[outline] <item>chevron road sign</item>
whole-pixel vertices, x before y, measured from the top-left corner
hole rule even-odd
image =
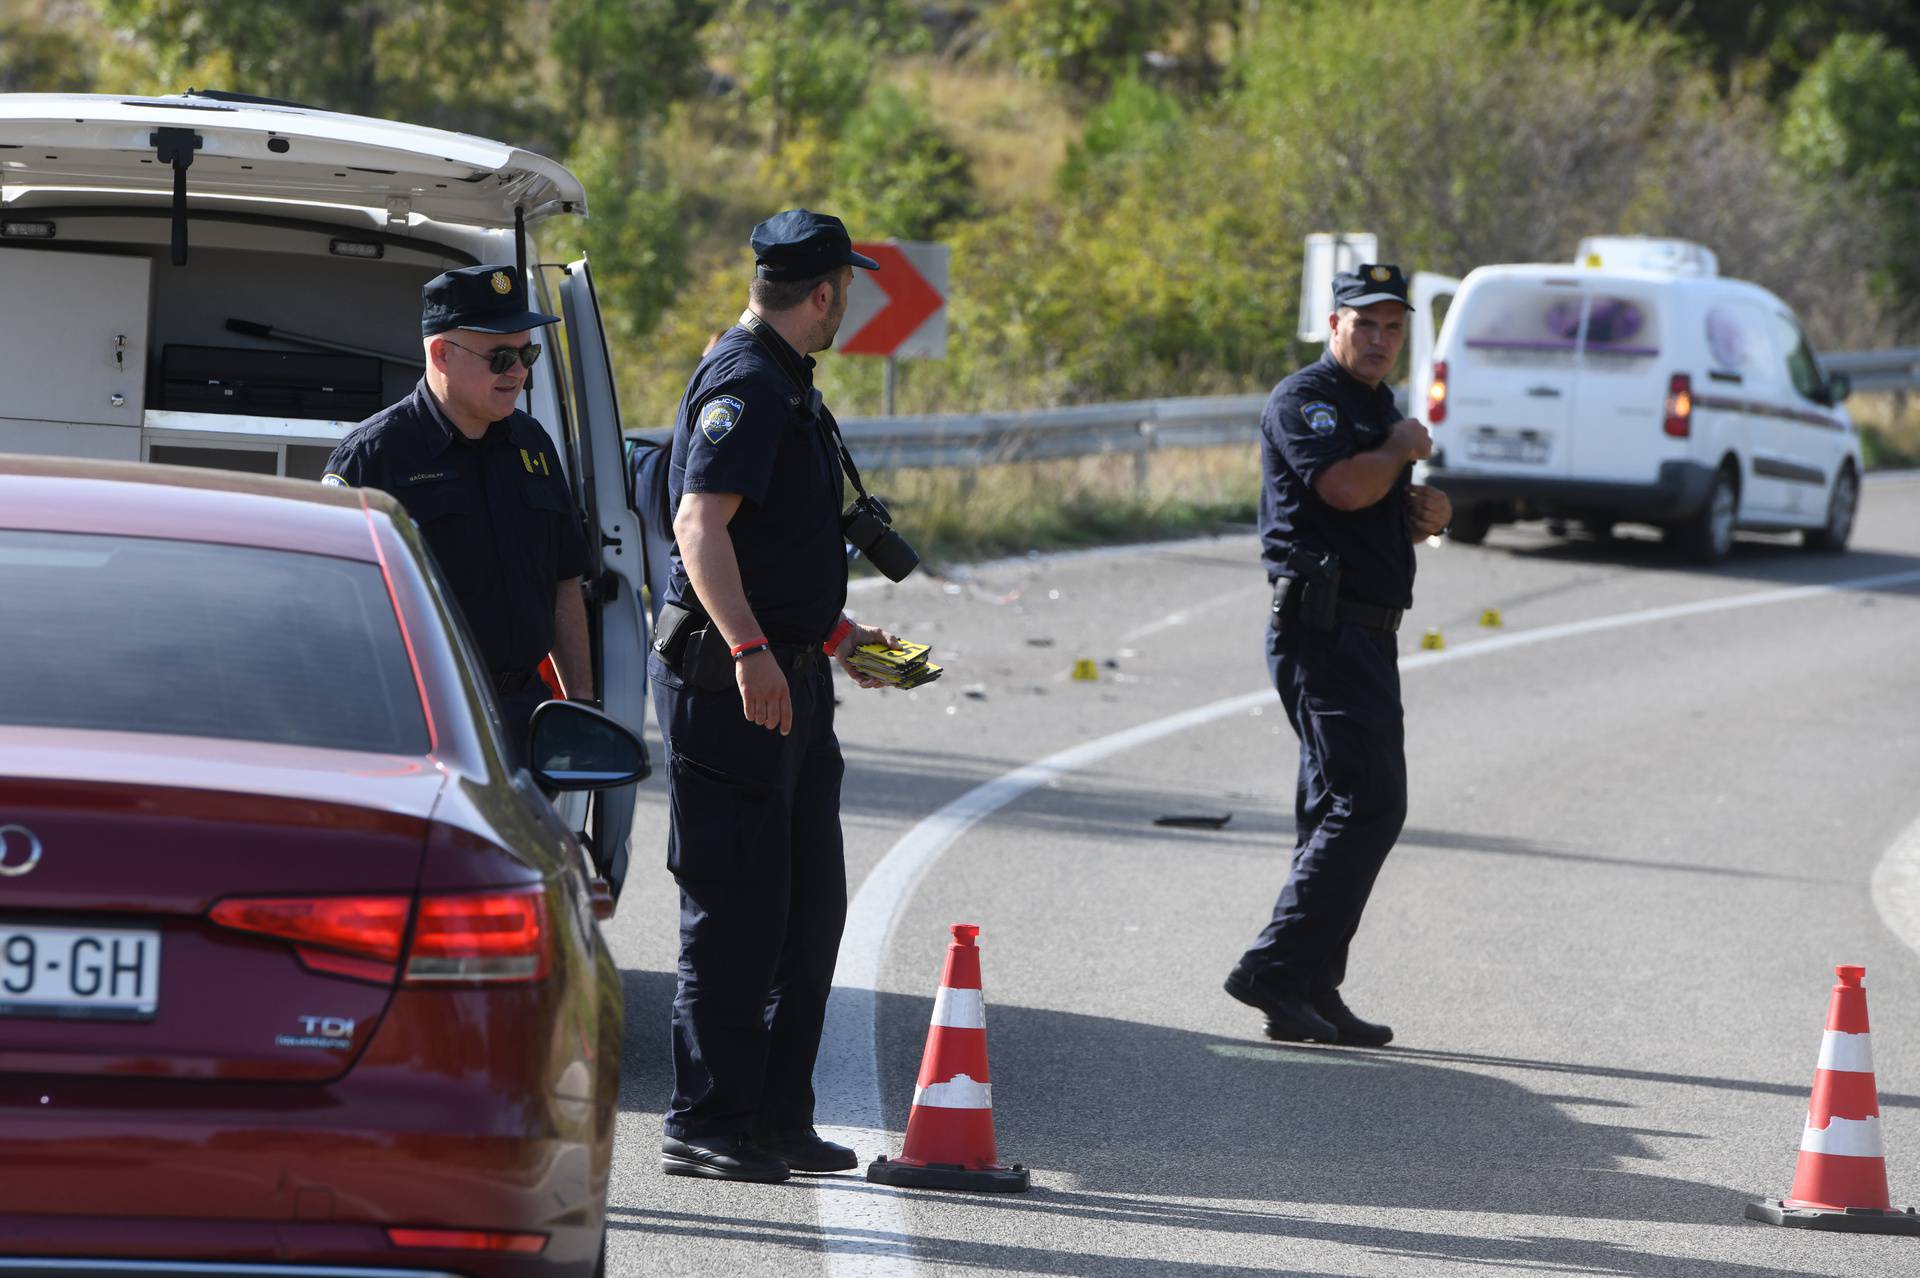
[[[837,349],[846,354],[881,356],[891,359],[943,359],[946,353],[946,300],[949,284],[950,249],[944,244],[912,242],[855,243],[854,249],[881,263],[879,271],[855,270]]]

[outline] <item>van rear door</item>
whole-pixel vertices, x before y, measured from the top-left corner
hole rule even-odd
[[[645,576],[644,545],[638,518],[630,508],[620,418],[610,361],[587,259],[582,257],[565,268],[560,287],[571,388],[573,475],[577,499],[587,518],[597,568],[589,592],[595,603],[590,619],[598,661],[597,688],[606,712],[638,733],[644,729],[647,694],[648,623],[640,599]],[[629,786],[593,794],[587,830],[596,867],[617,898],[625,878],[636,788]]]
[[[1662,360],[1664,318],[1662,300],[1671,290],[1603,279],[1589,282],[1577,377],[1568,458],[1570,473],[1584,480],[1648,483],[1658,479],[1660,462],[1672,454],[1662,433],[1671,360]]]
[[[1455,304],[1446,345],[1449,389],[1447,421],[1435,437],[1449,470],[1556,477],[1568,474],[1571,413],[1577,386],[1578,337],[1586,297],[1576,277],[1494,276],[1469,285]]]

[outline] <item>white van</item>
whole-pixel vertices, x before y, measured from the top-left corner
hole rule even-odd
[[[445,269],[481,263],[518,264],[536,308],[565,319],[541,338],[555,357],[536,366],[523,406],[547,428],[570,479],[600,569],[588,583],[596,679],[607,712],[637,729],[645,722],[647,625],[639,603],[645,547],[627,488],[618,406],[588,263],[542,264],[537,235],[554,218],[586,216],[585,192],[573,174],[548,159],[482,138],[225,94],[192,92],[172,97],[0,94],[0,331],[7,335],[10,377],[0,407],[0,452],[55,454],[213,467],[318,480],[333,446],[360,420],[408,393],[421,374],[420,285]],[[635,791],[631,786],[596,797],[589,812],[566,809],[616,893],[624,874]]]
[[[1621,521],[1655,524],[1692,559],[1714,563],[1727,553],[1735,530],[1801,530],[1806,546],[1844,550],[1855,518],[1863,467],[1858,436],[1841,403],[1849,390],[1845,377],[1825,375],[1790,309],[1763,287],[1720,277],[1710,251],[1678,241],[1599,236],[1582,242],[1578,265],[1506,265],[1477,268],[1460,283],[1414,392],[1433,437],[1433,454],[1417,476],[1447,492],[1455,508],[1450,538],[1478,544],[1492,524],[1532,518],[1577,522],[1603,538]]]

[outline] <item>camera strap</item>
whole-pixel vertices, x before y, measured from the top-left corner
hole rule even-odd
[[[823,397],[811,384],[811,378],[791,347],[757,315],[750,310],[742,312],[739,322],[754,338],[761,348],[785,374],[805,400],[810,416],[862,500],[868,497],[859,472],[832,413],[825,407]]]

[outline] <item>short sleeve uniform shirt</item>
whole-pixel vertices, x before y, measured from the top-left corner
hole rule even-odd
[[[449,421],[423,379],[410,396],[355,427],[330,457],[324,482],[378,488],[397,498],[417,524],[455,596],[482,657],[493,674],[533,671],[553,648],[557,584],[589,573],[590,553],[568,481],[551,439],[534,417],[520,411],[490,424],[482,439],[470,440]]]
[[[677,511],[684,492],[738,494],[743,500],[728,527],[749,605],[770,642],[817,645],[830,633],[846,602],[847,565],[839,517],[845,500],[842,470],[815,413],[811,374],[814,361],[790,352],[805,381],[798,385],[742,326],[729,329],[698,366],[677,413],[668,480],[671,508]],[[694,597],[678,546],[674,546],[667,600],[686,607]],[[769,340],[782,340],[768,329]]]
[[[1356,511],[1339,511],[1322,500],[1312,486],[1322,472],[1339,461],[1382,445],[1402,415],[1386,385],[1371,388],[1351,375],[1329,354],[1279,383],[1266,403],[1260,422],[1264,482],[1261,501],[1263,560],[1270,577],[1288,576],[1287,555],[1294,548],[1335,554],[1342,564],[1341,594],[1367,603],[1394,608],[1410,608],[1415,567],[1410,518],[1403,489],[1411,478],[1411,467],[1378,504]]]

